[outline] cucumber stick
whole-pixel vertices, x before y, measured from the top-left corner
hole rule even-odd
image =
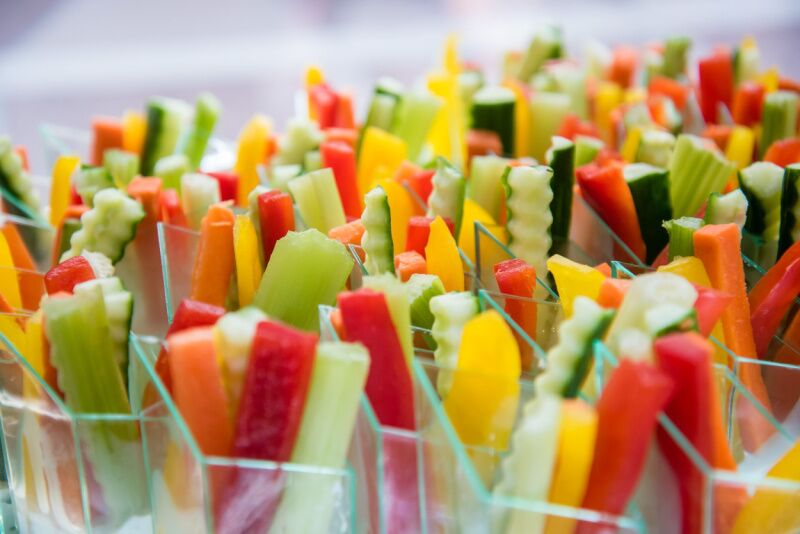
[[[736,189],[726,194],[716,193],[712,193],[709,197],[704,218],[705,224],[719,224],[734,223],[742,230],[746,221],[748,206],[747,198],[741,189]]]
[[[108,170],[104,167],[83,166],[74,174],[73,178],[76,191],[86,205],[92,208],[95,195],[101,190],[115,187],[114,181]]]
[[[163,183],[164,188],[171,188],[180,191],[181,185],[181,178],[186,174],[190,172],[190,165],[188,157],[184,154],[173,154],[159,159],[156,163],[154,169],[154,175],[161,178]]]
[[[365,264],[368,273],[374,275],[386,272],[394,274],[394,248],[391,231],[391,215],[387,196],[382,187],[377,186],[364,196],[365,206],[361,219],[365,229],[361,241],[361,245],[366,255]]]
[[[331,229],[338,226],[344,225],[346,221],[344,212],[332,169],[326,168],[305,174],[290,181],[288,187],[294,199],[303,220],[308,227],[316,228],[326,234]]]
[[[193,121],[187,135],[181,139],[179,152],[186,156],[189,165],[189,169],[193,171],[199,168],[209,140],[218,120],[221,110],[221,104],[215,96],[209,93],[202,93],[198,96],[195,106]]]
[[[453,292],[434,297],[429,301],[430,311],[434,318],[431,333],[437,345],[433,356],[439,368],[437,380],[437,390],[442,397],[446,396],[452,384],[453,378],[453,372],[456,368],[463,329],[468,321],[477,316],[480,310],[477,298],[471,292]]]
[[[220,196],[219,183],[213,178],[207,175],[201,174],[186,174],[181,177],[181,199],[182,207],[191,228],[197,230],[200,228],[202,220],[211,205],[220,202]]]
[[[319,150],[311,150],[305,154],[303,165],[303,168],[307,173],[321,169],[322,169],[322,163],[321,154]]]
[[[751,234],[761,236],[766,242],[775,241],[779,238],[781,211],[781,196],[784,172],[782,168],[772,163],[764,162],[755,162],[739,172],[739,180],[740,186],[748,201],[748,210],[744,229]]]
[[[5,191],[27,207],[31,213],[25,215],[29,218],[35,218],[34,215],[38,215],[40,208],[40,199],[34,188],[30,175],[24,170],[20,156],[15,152],[10,139],[4,136],[0,136],[0,185]]]
[[[684,305],[668,304],[656,306],[646,311],[644,315],[644,321],[646,328],[646,332],[654,339],[675,332],[698,331],[698,324],[696,312],[692,305],[688,306]]]
[[[625,166],[623,170],[624,177],[631,192],[642,235],[646,248],[646,263],[652,263],[669,241],[669,236],[662,224],[672,218],[672,210],[670,199],[668,174],[667,170],[643,163],[633,163]]]
[[[763,108],[762,133],[759,145],[759,152],[762,158],[770,146],[776,141],[794,136],[797,128],[797,122],[798,94],[788,91],[776,91],[766,95]]]
[[[438,276],[431,274],[422,274],[416,273],[411,275],[405,286],[410,305],[410,313],[412,326],[428,330],[432,328],[434,321],[434,317],[430,310],[430,300],[434,297],[445,294],[445,288]],[[436,350],[436,343],[432,335],[425,334],[425,341],[430,349]]]
[[[459,237],[466,187],[466,180],[461,172],[444,158],[439,156],[436,163],[436,171],[432,179],[433,188],[428,200],[429,205],[428,216],[433,217],[439,216],[450,219],[455,225],[455,235]]]
[[[550,235],[551,218],[550,205],[553,198],[553,193],[550,187],[553,171],[549,166],[508,166],[502,180],[506,192],[507,224],[510,251],[517,257],[534,266],[537,272],[543,273],[547,271],[545,265],[552,242]]]
[[[295,464],[340,469],[344,467],[370,362],[369,353],[363,345],[355,343],[323,342],[317,345],[315,360],[301,423],[290,461]],[[324,532],[328,530],[339,483],[336,477],[301,473],[290,473],[270,532],[277,533],[291,532],[300,533]]]
[[[229,399],[237,404],[231,406],[231,413],[238,413],[238,402],[241,396],[256,328],[259,322],[268,318],[259,308],[248,306],[222,316],[216,323],[214,340],[216,351],[221,357],[225,383]]]
[[[93,271],[96,278],[109,278],[114,276],[114,268],[110,259],[101,253],[84,250],[81,254],[89,263]]]
[[[303,165],[305,162],[305,157],[308,152],[318,149],[322,139],[322,134],[316,122],[308,119],[293,118],[289,121],[285,135],[279,144],[278,154],[275,158],[275,163],[282,165],[292,165],[290,164]]]
[[[721,191],[734,171],[736,165],[726,160],[716,148],[707,146],[707,142],[701,138],[687,134],[678,136],[670,163],[670,194],[673,213],[673,217],[694,216],[711,193]]]
[[[426,91],[415,91],[407,94],[403,97],[396,111],[391,129],[392,133],[406,142],[408,158],[412,161],[417,161],[428,134],[439,111],[443,105],[442,100]]]
[[[552,137],[556,135],[563,120],[571,111],[571,101],[569,96],[564,94],[544,91],[546,92],[538,92],[531,96],[529,105],[530,111],[530,119],[532,126],[529,137],[529,154],[538,161],[544,161],[546,150],[550,146]]]
[[[575,168],[592,162],[604,146],[604,143],[600,140],[593,137],[578,135],[575,139],[575,159],[574,166]]]
[[[675,36],[665,40],[664,46],[662,70],[662,75],[675,79],[685,74],[686,70],[688,52],[691,45],[691,41],[688,37],[680,36]]]
[[[378,80],[373,92],[373,96],[367,114],[366,119],[361,129],[357,146],[357,153],[360,152],[361,145],[363,141],[364,134],[369,127],[375,127],[390,132],[395,122],[395,118],[404,90],[403,86],[399,81],[385,77]]]
[[[703,220],[698,218],[690,217],[681,217],[681,218],[663,222],[668,235],[669,244],[668,255],[670,261],[677,257],[689,257],[694,255],[693,235],[695,231],[703,226]]]
[[[404,283],[390,273],[365,276],[362,283],[364,287],[383,293],[399,340],[408,363],[410,367],[414,356],[413,335],[411,329],[411,319],[409,299]]]
[[[180,100],[160,97],[150,100],[147,104],[147,122],[146,133],[142,151],[141,171],[144,176],[153,176],[156,162],[160,159],[171,154],[175,151],[178,141],[187,120],[191,114],[191,110],[187,104]]]
[[[124,189],[133,178],[139,175],[140,160],[137,154],[117,149],[111,149],[105,151],[103,158],[103,166],[110,175],[115,186]]]
[[[536,32],[521,62],[517,76],[518,79],[524,82],[530,81],[530,79],[548,60],[561,58],[563,51],[563,41],[561,29],[551,25],[547,25]]]
[[[566,242],[569,237],[573,196],[575,145],[568,139],[557,136],[552,138],[552,144],[546,155],[546,160],[553,172],[550,182],[553,197],[550,203],[550,211],[552,215],[551,235],[553,240]]]
[[[118,189],[113,188],[100,190],[95,196],[93,208],[81,215],[81,228],[72,235],[70,242],[70,249],[62,256],[61,261],[79,255],[85,250],[102,253],[114,263],[118,262],[124,254],[126,245],[135,238],[137,225],[144,217],[144,212],[140,204]]]
[[[782,186],[781,207],[781,216],[778,258],[795,242],[800,238],[800,188],[800,163],[795,163],[787,166],[784,170]]]
[[[555,395],[567,398],[576,397],[591,366],[593,355],[593,345],[595,340],[602,339],[612,320],[614,313],[613,309],[604,309],[591,299],[579,295],[573,302],[573,315],[561,324],[558,343],[547,352],[547,365],[545,371],[535,379],[536,395]]]
[[[269,174],[269,184],[272,188],[277,189],[285,193],[289,193],[288,183],[302,173],[302,165],[290,164],[288,165],[274,165],[270,167]]]
[[[306,331],[319,331],[318,308],[319,304],[334,305],[337,293],[343,288],[353,266],[353,259],[343,244],[327,237],[316,229],[309,229],[302,232],[290,232],[277,242],[252,303],[269,316]]]
[[[491,131],[497,134],[502,144],[504,155],[509,156],[513,155],[515,143],[514,137],[515,125],[514,121],[516,100],[514,92],[507,88],[499,86],[486,86],[479,90],[473,97],[471,112],[471,129]]]
[[[493,155],[474,156],[471,161],[470,177],[468,187],[468,197],[478,203],[495,221],[499,220],[501,210],[504,204],[505,193],[502,184],[502,176],[508,164],[508,159]]]
[[[636,161],[649,164],[658,167],[668,167],[676,143],[676,139],[671,133],[663,131],[648,128],[642,133],[640,143],[636,153]]]

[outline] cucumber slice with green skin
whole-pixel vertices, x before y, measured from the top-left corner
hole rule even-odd
[[[571,98],[567,95],[555,92],[539,92],[532,95],[530,99],[530,116],[531,124],[536,125],[530,129],[529,150],[530,155],[538,161],[543,161],[547,149],[550,145],[552,137],[556,135],[560,126],[564,119],[571,111]]]
[[[83,166],[74,174],[73,178],[76,191],[87,206],[92,207],[94,196],[101,190],[114,187],[115,185],[111,175],[104,167]]]
[[[462,101],[465,108],[465,113],[467,121],[466,124],[470,125],[471,115],[470,111],[474,96],[485,84],[485,79],[483,73],[477,70],[466,70],[458,74],[458,84]]]
[[[733,62],[735,82],[737,86],[744,81],[756,81],[761,71],[760,62],[760,52],[756,46],[740,46],[735,48],[733,56]]]
[[[39,214],[41,203],[30,176],[23,168],[22,161],[18,154],[14,151],[11,141],[8,137],[0,136],[0,186],[5,193],[14,197],[8,204],[15,205],[14,200],[28,208],[31,213],[20,213],[27,218],[36,218]]]
[[[285,193],[289,193],[288,183],[293,179],[299,176],[302,172],[302,165],[290,164],[292,165],[275,165],[270,168],[269,179],[269,184],[272,188],[277,189]]]
[[[747,198],[748,206],[745,228],[749,233],[763,237],[765,241],[775,241],[780,237],[781,195],[783,184],[783,169],[775,164],[766,162],[757,162],[739,171],[739,181],[740,187]]]
[[[72,236],[81,229],[81,220],[76,218],[66,218],[62,224],[61,237],[60,241],[58,244],[58,258],[64,258],[65,253],[70,250]]]
[[[191,228],[197,230],[200,228],[202,220],[211,205],[220,202],[220,196],[219,183],[213,178],[207,175],[201,174],[186,174],[181,177],[181,201],[183,209]]]
[[[746,221],[748,206],[747,198],[741,189],[736,189],[726,194],[716,193],[712,193],[709,197],[704,218],[705,224],[719,224],[734,223],[742,230]]]
[[[540,29],[534,36],[520,65],[517,75],[518,79],[527,83],[530,79],[548,60],[561,58],[563,51],[563,41],[561,29],[554,26],[549,25]]]
[[[502,144],[504,155],[509,156],[513,155],[515,143],[514,135],[515,129],[515,115],[516,97],[513,91],[507,88],[499,86],[486,86],[478,91],[474,96],[471,109],[471,124],[473,129],[491,131],[497,134]]]
[[[375,127],[390,132],[395,122],[395,116],[400,102],[403,97],[404,89],[402,84],[398,81],[387,77],[378,80],[373,92],[373,96],[368,111],[366,119],[360,130],[356,153],[360,153],[361,146],[364,138],[364,134],[369,127]]]
[[[436,171],[432,179],[433,188],[428,200],[429,207],[428,216],[433,217],[440,216],[444,218],[449,218],[455,223],[455,235],[459,237],[466,187],[466,180],[463,174],[443,157],[438,157],[436,165]]]
[[[688,37],[680,36],[675,36],[667,39],[664,44],[662,74],[673,79],[677,78],[685,74],[686,70],[688,52],[691,46],[691,41]]]
[[[168,98],[156,98],[149,101],[147,105],[147,125],[141,160],[141,171],[144,176],[153,176],[156,162],[166,156],[172,154],[175,150],[182,130],[187,119],[191,115],[191,110],[187,104],[180,100]]]
[[[682,218],[665,221],[663,225],[668,234],[669,247],[668,252],[668,257],[670,261],[677,257],[688,257],[694,255],[693,235],[695,231],[704,225],[703,220],[695,217],[680,217]]]
[[[190,163],[188,157],[183,154],[173,154],[159,159],[155,165],[154,170],[155,176],[160,177],[164,188],[172,188],[179,191],[181,187],[181,178],[186,174],[190,172]]]
[[[382,187],[377,186],[364,196],[365,206],[361,219],[365,229],[361,242],[362,247],[366,255],[365,264],[368,273],[372,275],[380,274],[385,272],[394,273],[394,248],[391,231],[391,215],[387,196]]]
[[[414,356],[413,335],[411,329],[411,317],[409,299],[404,283],[388,272],[380,275],[372,275],[363,277],[363,287],[383,293],[399,340],[408,363],[410,367]]]
[[[139,174],[140,163],[138,154],[132,153],[117,149],[109,149],[104,152],[103,161],[103,166],[111,176],[114,184],[119,188],[126,188],[130,181]]]
[[[795,135],[797,120],[798,97],[797,93],[786,91],[776,91],[766,95],[764,102],[762,124],[762,133],[759,145],[759,153],[762,158],[770,146],[776,141],[792,137]]]
[[[536,378],[535,383],[536,395],[551,394],[566,398],[573,398],[577,396],[588,373],[593,356],[593,345],[595,340],[602,339],[611,323],[615,310],[602,308],[595,301],[583,296],[577,296],[574,301],[573,315],[561,323],[558,343],[547,352],[547,365],[545,371]]]
[[[646,311],[644,319],[647,331],[654,339],[664,336],[668,334],[678,332],[699,331],[697,315],[694,308],[672,304],[665,304],[663,305],[654,307]]]
[[[574,64],[561,62],[548,67],[548,70],[555,82],[557,91],[570,96],[571,108],[578,117],[583,120],[588,119],[589,114],[587,93],[586,88],[587,87],[585,70]]]
[[[102,253],[110,259],[115,264],[122,258],[127,244],[134,239],[138,223],[144,218],[145,214],[140,204],[118,189],[111,188],[99,191],[94,197],[94,207],[81,216],[81,228],[71,236],[70,249],[62,256],[61,261],[79,255],[85,250]]]
[[[289,182],[288,187],[297,205],[303,220],[308,227],[316,228],[326,234],[330,229],[346,224],[346,219],[332,169],[324,168],[303,175]]]
[[[409,93],[403,97],[398,106],[394,118],[391,133],[402,139],[406,142],[408,159],[416,162],[439,110],[443,104],[442,100],[426,91],[417,91]]]
[[[430,311],[434,318],[431,329],[431,333],[437,345],[434,354],[434,360],[440,368],[437,379],[437,390],[442,397],[447,395],[453,380],[453,371],[457,367],[459,349],[463,330],[467,322],[480,313],[478,299],[470,292],[452,292],[431,298],[429,302]]]
[[[734,164],[726,160],[719,151],[712,147],[707,146],[706,141],[693,135],[683,134],[678,136],[670,165],[670,194],[674,217],[694,216],[710,193],[722,191],[729,178],[736,168]]]
[[[428,330],[432,328],[434,321],[434,317],[430,310],[430,300],[434,297],[445,294],[445,289],[441,281],[438,276],[430,274],[413,274],[406,283],[405,287],[410,303],[411,324],[416,327]],[[424,336],[426,343],[431,350],[435,350],[437,346],[436,342],[432,335],[426,333]]]
[[[652,263],[669,241],[669,236],[662,223],[672,218],[672,212],[670,200],[668,172],[664,169],[643,163],[633,163],[625,166],[623,170],[624,177],[631,192],[646,249],[646,260],[648,264]]]
[[[319,150],[313,150],[306,153],[304,159],[303,168],[306,172],[310,172],[322,169],[322,163],[321,154]]]
[[[514,255],[533,265],[537,272],[546,273],[546,262],[552,242],[550,231],[552,220],[550,204],[554,196],[550,186],[554,170],[545,166],[508,166],[504,174],[502,180],[506,193],[507,223],[506,227],[509,235],[509,248]]]
[[[76,285],[72,293],[79,295],[92,291],[97,287],[101,289],[106,310],[110,335],[113,347],[113,356],[119,367],[123,377],[123,382],[127,386],[128,368],[129,360],[128,343],[133,313],[133,298],[131,293],[126,290],[118,277],[107,277],[87,281]]]
[[[305,157],[308,152],[318,149],[323,137],[317,123],[308,119],[293,118],[288,122],[286,134],[279,144],[279,150],[275,160],[276,164],[283,165],[288,165],[292,164],[301,165],[305,164]]]
[[[794,163],[785,168],[783,177],[781,203],[781,214],[780,231],[778,253],[778,259],[795,242],[800,238],[800,163]]]
[[[604,147],[604,143],[599,139],[592,137],[578,135],[575,140],[575,159],[574,166],[575,168],[593,162],[600,150]]]
[[[500,212],[503,206],[505,194],[502,184],[502,177],[508,164],[508,159],[493,155],[474,156],[471,161],[470,170],[470,177],[468,185],[468,196],[482,207],[495,221],[499,220]]]
[[[636,161],[652,165],[658,167],[666,168],[669,164],[674,148],[676,140],[671,133],[659,130],[648,129],[643,132],[636,156]]]
[[[554,172],[550,181],[550,187],[552,191],[553,197],[550,203],[550,209],[552,216],[551,235],[554,242],[559,241],[566,242],[569,237],[571,218],[571,211],[573,199],[575,144],[568,139],[556,136],[552,139],[552,144],[546,155],[546,161]]]
[[[195,170],[199,168],[210,138],[218,120],[221,110],[221,105],[218,99],[211,93],[202,93],[198,96],[195,106],[193,122],[187,134],[181,141],[179,152],[186,156],[190,170]]]

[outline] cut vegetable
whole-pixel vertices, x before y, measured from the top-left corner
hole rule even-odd
[[[186,155],[189,165],[189,169],[194,170],[198,169],[212,133],[219,117],[221,105],[215,96],[209,93],[201,93],[195,103],[193,122],[186,135],[182,138],[178,151]]]
[[[186,174],[190,172],[190,163],[186,155],[182,154],[172,154],[159,159],[155,164],[153,174],[161,178],[166,187],[180,190],[182,182],[182,177]]]
[[[515,141],[514,137],[515,131],[515,109],[516,97],[513,91],[504,87],[496,86],[485,86],[475,94],[472,101],[471,116],[472,122],[470,126],[474,129],[495,132],[501,141],[504,155],[512,156],[514,152]]]
[[[90,151],[91,155],[91,164],[97,166],[102,165],[106,151],[112,149],[121,149],[123,145],[123,124],[119,119],[112,117],[95,117],[92,121],[92,134]]]
[[[428,242],[425,248],[426,266],[427,273],[438,275],[447,291],[464,291],[464,270],[455,239],[445,223],[438,215],[431,224]]]
[[[199,243],[192,272],[191,289],[191,299],[224,308],[235,266],[233,229],[235,220],[234,214],[224,206],[219,204],[212,207],[203,219]]]
[[[430,302],[434,297],[445,294],[444,286],[436,275],[426,274],[412,274],[405,286],[410,304],[410,313],[412,326],[428,330],[432,329],[434,322],[434,316],[430,307]],[[425,339],[430,349],[435,350],[437,346],[433,336],[426,334]]]
[[[561,58],[563,52],[563,40],[560,28],[550,25],[546,25],[536,32],[520,64],[517,74],[517,78],[522,81],[528,83],[530,79],[548,60]]]
[[[208,316],[199,316],[192,321],[199,324],[216,324],[214,331],[214,337],[215,351],[221,361],[224,380],[228,400],[230,404],[230,413],[233,415],[238,413],[241,398],[257,325],[268,318],[259,308],[249,306],[236,311],[222,315],[209,314]],[[176,314],[174,325],[178,322],[180,309]],[[224,312],[223,308],[216,308]]]
[[[185,121],[190,114],[190,110],[185,102],[179,100],[167,98],[154,98],[147,103],[147,125],[145,138],[141,156],[141,171],[144,176],[153,176],[155,165],[158,160],[173,153],[177,145]]]
[[[780,229],[779,236],[778,257],[779,259],[792,244],[800,239],[800,188],[800,163],[787,166],[784,170],[782,182],[782,188],[780,208]]]
[[[672,218],[672,211],[670,201],[668,174],[666,170],[643,163],[637,163],[624,166],[624,176],[631,192],[647,253],[646,258],[646,263],[652,263],[670,239],[662,224]]]
[[[592,300],[597,300],[601,285],[607,277],[595,268],[575,262],[560,255],[553,255],[546,263],[547,269],[553,275],[559,295],[559,299],[566,318],[572,317],[573,309],[573,302],[578,295],[583,295]]]
[[[570,112],[570,97],[564,94],[551,92],[538,92],[530,96],[530,111],[532,128],[530,134],[530,141],[529,154],[538,161],[544,161],[547,149],[550,145],[552,137],[556,135],[560,126],[564,119]]]
[[[327,141],[322,143],[320,149],[323,165],[332,169],[345,215],[349,217],[360,217],[363,207],[359,192],[356,171],[356,161],[354,149],[342,141]]]
[[[553,241],[567,241],[569,237],[573,198],[575,144],[566,138],[555,136],[546,156],[548,165],[552,168],[553,172],[550,184],[553,196],[550,206],[552,217],[551,233]]]
[[[106,150],[103,159],[103,165],[110,175],[115,185],[119,188],[125,188],[132,179],[139,174],[139,156],[136,154],[116,149]]]
[[[233,238],[236,280],[238,295],[238,303],[240,307],[248,306],[252,300],[263,273],[263,268],[260,258],[258,237],[251,219],[246,215],[237,215],[233,228]]]
[[[431,298],[429,302],[429,309],[434,319],[431,328],[431,333],[436,343],[434,358],[440,369],[437,381],[437,386],[440,396],[445,397],[450,388],[453,378],[453,373],[457,364],[460,344],[464,327],[469,320],[478,315],[479,311],[479,305],[477,299],[469,292],[461,292],[459,293],[447,293]]]
[[[744,229],[752,234],[761,236],[768,242],[778,240],[780,231],[781,205],[781,195],[784,170],[773,163],[757,162],[739,172],[740,187],[747,198],[748,210]]]
[[[427,92],[413,91],[405,94],[396,108],[391,128],[392,133],[405,141],[407,148],[407,155],[409,160],[416,161],[438,112],[443,104],[441,99]]]
[[[694,255],[693,233],[704,225],[703,219],[692,217],[682,217],[679,219],[671,220],[664,222],[664,227],[668,233],[669,245],[668,257],[670,261],[677,257],[689,257]]]
[[[234,171],[239,178],[237,196],[237,205],[245,206],[250,193],[259,183],[259,166],[263,164],[269,143],[269,138],[272,127],[271,121],[263,115],[257,114],[247,123],[239,135],[238,142],[236,160]],[[294,123],[290,122],[287,137],[294,133]],[[282,161],[282,163],[302,163],[302,156],[300,161]]]
[[[214,179],[207,175],[201,174],[186,174],[181,177],[181,198],[183,210],[192,229],[199,230],[203,218],[211,205],[216,204],[220,202],[220,195],[218,182]]]
[[[115,187],[110,173],[103,167],[94,167],[82,166],[80,170],[74,174],[73,178],[75,189],[82,200],[87,206],[92,207],[94,196],[101,190]]]
[[[707,147],[702,139],[698,137],[684,134],[678,137],[670,165],[670,193],[673,212],[673,217],[693,216],[712,192],[721,192],[735,168],[734,164],[726,160],[716,149]]]
[[[261,239],[264,265],[268,265],[277,242],[289,232],[295,230],[294,207],[289,194],[273,190],[257,194],[256,207],[258,215],[258,233]],[[253,210],[251,206],[251,219]],[[256,188],[253,192],[259,192]]]
[[[410,366],[414,356],[409,299],[404,285],[395,277],[387,272],[383,274],[363,277],[363,287],[383,293],[399,340],[404,354]]]
[[[346,223],[345,216],[332,169],[326,168],[305,174],[289,182],[288,187],[297,205],[304,222],[308,227],[315,228],[326,234],[332,228]]]
[[[502,184],[502,178],[509,161],[501,157],[490,155],[488,156],[476,156],[472,158],[468,194],[469,198],[478,203],[495,221],[499,220],[501,210],[504,205],[505,195]]]
[[[740,230],[744,228],[746,220],[748,208],[748,203],[746,195],[740,189],[736,189],[726,194],[716,193],[712,193],[709,197],[704,218],[704,224],[722,224],[733,223],[737,225]]]
[[[537,319],[537,303],[532,300],[537,283],[535,269],[522,260],[517,258],[498,262],[493,269],[495,278],[500,292],[506,295],[504,310],[508,315],[527,335],[532,340],[536,341]],[[530,344],[515,331],[514,335],[519,347],[521,358],[521,367],[524,372],[533,369],[534,359],[533,349]]]
[[[795,136],[797,130],[798,102],[798,97],[797,93],[786,91],[776,91],[766,95],[763,107],[762,133],[759,145],[759,154],[763,156],[774,142]]]
[[[375,275],[385,272],[394,273],[394,247],[391,229],[391,216],[388,199],[385,190],[379,186],[370,191],[365,197],[365,208],[361,218],[365,228],[361,241],[361,245],[366,254],[365,266],[368,273]]]
[[[436,164],[436,172],[433,177],[433,189],[428,201],[429,205],[428,215],[432,217],[440,216],[452,220],[455,225],[455,236],[460,230],[466,186],[466,180],[461,172],[444,158],[438,157]]]
[[[553,192],[550,185],[554,170],[544,166],[518,166],[516,167],[507,167],[502,179],[506,192],[507,222],[506,226],[509,234],[509,247],[512,253],[533,266],[537,272],[545,272],[545,265],[551,244],[550,227],[553,219],[550,210],[550,204],[553,199]]]

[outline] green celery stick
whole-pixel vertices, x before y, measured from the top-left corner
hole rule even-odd
[[[667,231],[669,236],[669,243],[668,256],[670,261],[677,257],[688,257],[694,255],[693,235],[695,231],[703,226],[703,220],[698,218],[690,217],[680,217],[682,218],[666,221],[662,224]]]
[[[10,138],[0,135],[0,188],[4,196],[9,195],[17,200],[8,199],[10,205],[18,209],[28,218],[35,219],[40,216],[41,203],[37,192],[34,188],[30,174],[23,168],[21,158],[13,148]]]
[[[395,114],[391,132],[405,141],[407,146],[409,160],[416,161],[436,116],[443,103],[439,98],[427,92],[409,92],[401,99]]]
[[[390,273],[384,273],[379,275],[365,276],[362,283],[364,287],[378,291],[384,294],[397,335],[407,360],[410,366],[414,355],[413,338],[411,330],[411,320],[409,299],[403,282]]]
[[[340,243],[327,237],[316,229],[309,229],[302,232],[290,232],[277,242],[258,289],[254,297],[253,304],[270,316],[293,326],[309,331],[319,331],[318,313],[318,304],[334,305],[337,293],[343,288],[353,266],[353,259],[345,247]]]
[[[289,121],[286,134],[280,144],[278,154],[275,159],[276,163],[281,165],[294,164],[302,165],[305,161],[305,156],[307,152],[317,149],[321,143],[322,135],[316,122],[305,119],[296,118]]]
[[[471,163],[471,172],[468,187],[468,196],[489,213],[495,221],[499,220],[500,212],[504,202],[505,193],[502,186],[501,179],[509,160],[498,156],[489,155],[485,156],[473,156]]]
[[[197,230],[200,228],[202,220],[211,205],[220,202],[220,194],[218,182],[212,177],[202,174],[186,174],[181,177],[181,196],[182,206],[191,228]]]
[[[691,42],[688,37],[680,36],[677,36],[666,39],[664,48],[662,72],[665,76],[672,78],[677,78],[685,74],[688,51],[691,46]]]
[[[136,154],[117,149],[109,149],[104,152],[103,161],[103,165],[110,174],[115,185],[120,188],[125,188],[132,179],[139,174],[139,156]]]
[[[586,120],[589,114],[587,93],[586,90],[586,75],[584,70],[572,64],[567,63],[555,64],[550,71],[557,85],[557,92],[565,94],[570,97],[570,106],[573,112],[581,119]]]
[[[302,173],[302,166],[297,164],[291,164],[287,165],[274,165],[269,168],[269,185],[273,188],[277,189],[283,192],[289,193],[288,183]]]
[[[181,184],[181,178],[186,174],[190,172],[190,163],[188,157],[184,154],[172,154],[159,159],[156,163],[154,169],[154,174],[162,179],[164,188],[172,188],[176,190],[180,190]]]
[[[718,192],[722,190],[735,168],[734,164],[726,160],[718,150],[708,147],[703,139],[690,134],[683,134],[678,137],[670,164],[670,194],[674,217],[694,216],[702,204],[712,192]]]
[[[346,224],[346,219],[332,169],[326,168],[305,174],[290,181],[288,187],[297,205],[303,220],[308,227],[315,228],[326,234],[330,229]]]
[[[530,153],[537,161],[543,161],[547,150],[551,142],[551,138],[555,136],[564,118],[571,110],[570,106],[571,98],[565,94],[550,92],[540,92],[531,96],[530,103],[530,112],[532,128],[530,133],[529,146]]]
[[[774,142],[794,136],[796,131],[799,98],[796,93],[787,91],[776,91],[767,95],[764,101],[761,140],[759,144],[759,154],[763,157]]]
[[[369,363],[369,353],[363,345],[357,343],[321,342],[317,347],[315,362],[301,424],[291,458],[291,463],[341,469],[344,465],[355,424],[359,401],[366,379]],[[314,533],[327,531],[330,523],[337,483],[342,483],[333,475],[324,475],[313,473],[290,473],[288,482],[270,532]]]
[[[563,40],[560,28],[549,25],[542,28],[535,34],[523,59],[517,74],[518,79],[524,82],[528,82],[533,74],[535,74],[549,59],[557,59],[561,57],[563,52]]]
[[[215,96],[209,93],[201,93],[196,101],[193,122],[187,135],[182,141],[179,151],[187,157],[189,169],[194,170],[198,169],[212,133],[217,122],[221,109],[221,104]]]

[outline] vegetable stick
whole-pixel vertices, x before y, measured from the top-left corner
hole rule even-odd
[[[214,205],[209,209],[208,213],[203,219],[200,240],[192,274],[190,298],[218,306],[224,306],[228,293],[229,284],[234,270],[234,243],[233,230],[235,217],[232,212],[223,205]]]

